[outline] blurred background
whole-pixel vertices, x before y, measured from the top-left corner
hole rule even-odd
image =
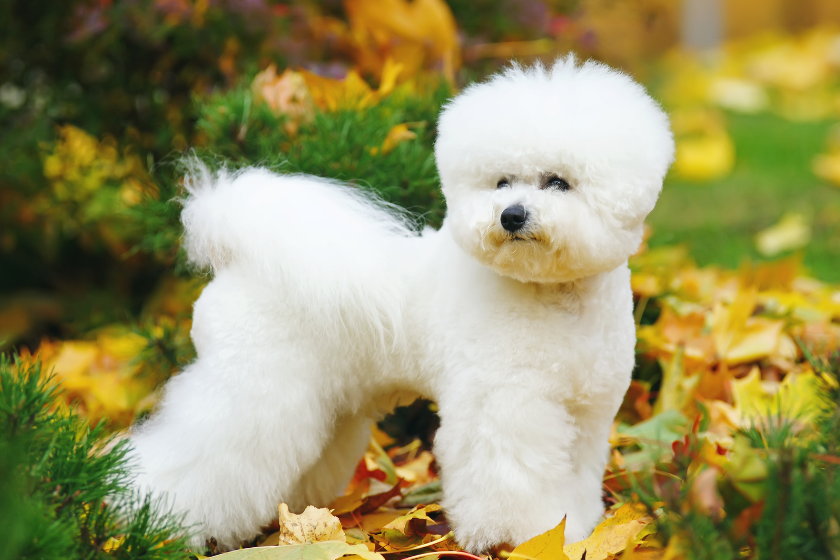
[[[645,84],[671,115],[678,154],[657,208],[650,217],[649,247],[673,246],[701,265],[731,269],[753,262],[789,257],[822,282],[840,282],[840,2],[833,0],[355,0],[280,2],[268,0],[69,0],[43,3],[3,0],[0,6],[0,348],[36,352],[59,371],[69,395],[91,419],[105,418],[118,428],[153,403],[153,388],[193,357],[189,336],[191,306],[206,280],[187,271],[179,247],[180,158],[190,149],[208,161],[271,165],[281,171],[314,173],[352,182],[422,215],[429,225],[439,225],[444,212],[432,153],[438,109],[455,91],[516,59],[528,63],[573,51],[623,69]]]

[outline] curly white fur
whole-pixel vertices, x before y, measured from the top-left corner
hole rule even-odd
[[[609,428],[628,385],[634,362],[635,336],[627,259],[640,244],[643,221],[654,205],[674,152],[667,117],[635,81],[602,65],[566,57],[550,67],[514,68],[467,89],[446,107],[440,118],[436,156],[449,211],[441,231],[416,235],[403,214],[348,187],[314,177],[278,175],[259,169],[213,175],[198,167],[188,180],[189,195],[183,214],[186,247],[193,262],[213,269],[214,277],[195,305],[193,332],[198,359],[170,381],[156,413],[131,434],[140,487],[168,494],[196,527],[196,543],[211,535],[227,547],[252,537],[275,516],[279,501],[299,510],[310,504],[325,505],[342,492],[367,444],[370,417],[397,392],[409,390],[436,400],[442,423],[434,442],[445,494],[443,504],[460,544],[477,552],[501,543],[517,544],[557,525],[567,515],[567,543],[586,537],[601,516],[601,480],[607,457]],[[515,204],[526,208],[527,222],[513,233],[501,226],[500,213]],[[569,189],[546,188],[553,174],[567,181]]]

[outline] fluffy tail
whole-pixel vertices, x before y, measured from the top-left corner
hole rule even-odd
[[[396,277],[392,260],[406,238],[415,237],[408,215],[360,190],[323,179],[304,175],[278,175],[264,169],[250,168],[237,172],[221,171],[214,174],[202,165],[193,165],[184,183],[189,193],[182,214],[185,231],[184,243],[190,261],[201,268],[212,268],[215,273],[234,267],[283,294],[287,300],[300,305],[304,312],[313,313],[344,328],[372,327],[383,340],[388,333],[395,336],[402,306],[401,279]]]

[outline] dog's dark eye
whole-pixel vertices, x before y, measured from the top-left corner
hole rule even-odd
[[[555,175],[551,175],[553,176],[548,177],[543,188],[549,189],[553,189],[563,191],[567,191],[571,188],[569,183],[564,179]]]
[[[506,179],[500,179],[497,184],[497,188],[503,188],[510,187],[510,182]]]

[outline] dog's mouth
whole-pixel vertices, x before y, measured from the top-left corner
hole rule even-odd
[[[514,242],[542,242],[542,238],[537,234],[533,232],[525,232],[527,233],[511,234],[507,236],[507,241]]]

